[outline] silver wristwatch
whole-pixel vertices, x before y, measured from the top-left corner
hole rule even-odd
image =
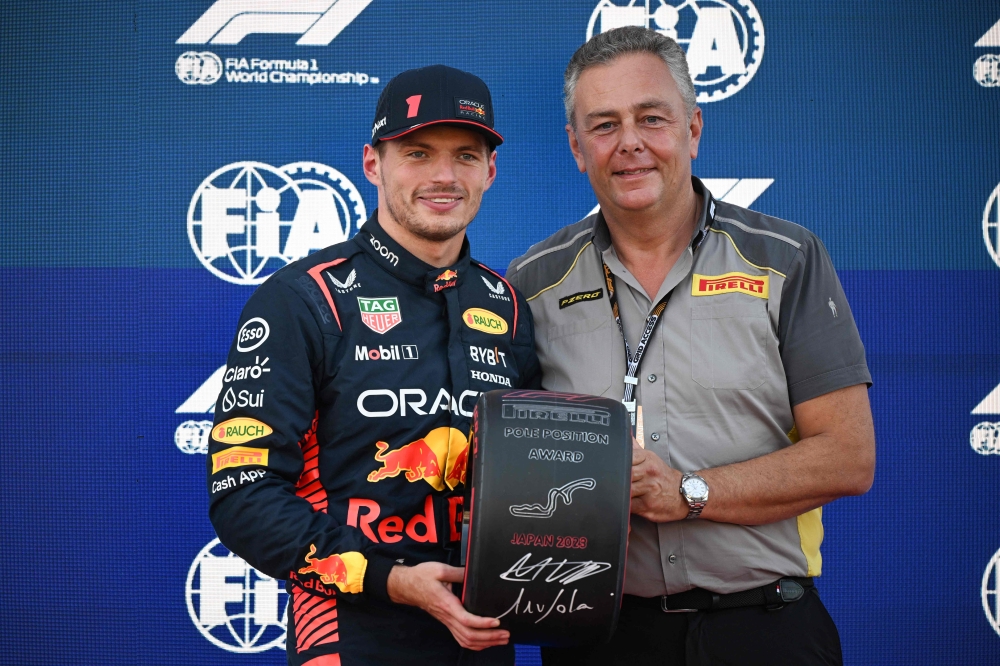
[[[694,473],[687,473],[682,476],[679,492],[688,504],[689,512],[685,519],[693,519],[698,518],[706,505],[709,495],[709,488],[706,481],[700,476]]]

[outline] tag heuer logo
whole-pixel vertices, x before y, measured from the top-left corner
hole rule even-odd
[[[401,315],[397,297],[375,298],[366,298],[358,297],[359,306],[363,323],[376,333],[383,334],[401,322]]]

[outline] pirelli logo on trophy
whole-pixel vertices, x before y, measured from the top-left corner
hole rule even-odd
[[[769,275],[753,276],[737,272],[733,272],[722,275],[712,276],[693,274],[692,279],[692,296],[710,296],[728,293],[742,293],[767,300],[769,292]]]

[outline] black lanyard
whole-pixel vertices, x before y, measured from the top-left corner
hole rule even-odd
[[[655,306],[646,319],[645,326],[634,354],[631,353],[621,319],[614,275],[602,260],[611,308],[624,343],[627,362],[626,373],[624,379],[624,395],[622,401],[626,408],[630,412],[632,425],[636,426],[636,401],[634,395],[638,381],[637,377],[641,361],[649,340],[653,333],[664,312],[673,290],[669,291]]]

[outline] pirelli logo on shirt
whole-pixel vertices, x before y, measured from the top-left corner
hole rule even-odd
[[[235,446],[216,453],[212,454],[213,464],[213,474],[227,468],[254,465],[259,465],[266,466],[268,463],[268,454],[270,450],[250,447]]]
[[[755,276],[737,272],[733,272],[722,275],[714,276],[692,274],[692,296],[710,296],[728,293],[742,293],[767,300],[769,292],[769,275]]]

